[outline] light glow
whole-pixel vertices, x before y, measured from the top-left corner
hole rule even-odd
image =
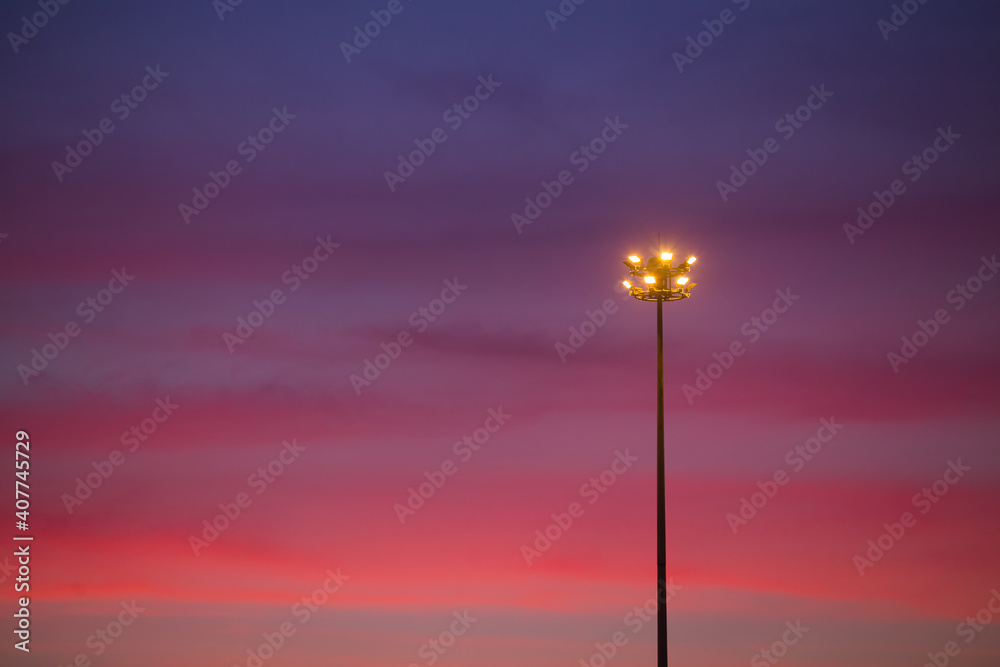
[[[676,281],[678,285],[685,285],[690,280],[686,277],[679,277]]]
[[[641,259],[639,256],[635,255],[630,255],[628,258],[630,261],[636,264],[640,264],[641,263]]]
[[[697,257],[693,256],[692,256],[687,259],[687,263],[689,264],[693,264],[697,261]]]
[[[661,260],[665,261],[669,261],[672,260],[672,253],[670,252],[665,252],[661,253]]]
[[[656,282],[656,278],[653,276],[644,276],[644,281],[649,284],[653,284]]]
[[[630,289],[632,288],[632,284],[628,280],[624,280],[626,281],[623,281],[623,285],[627,288]]]

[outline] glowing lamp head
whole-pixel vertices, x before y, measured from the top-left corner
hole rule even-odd
[[[661,260],[665,261],[669,261],[672,260],[672,253],[670,252],[665,252],[661,253]]]
[[[627,289],[631,289],[632,287],[632,285],[630,281],[626,280],[622,283]]]
[[[680,277],[676,280],[677,284],[682,286],[687,284],[689,280],[687,277]]]
[[[637,265],[641,263],[641,259],[639,256],[635,255],[631,255],[627,258],[633,263]]]
[[[693,256],[692,256],[687,259],[687,263],[690,265],[694,264],[697,260],[697,257]]]
[[[644,281],[648,284],[652,284],[656,283],[656,277],[648,275],[644,277]]]

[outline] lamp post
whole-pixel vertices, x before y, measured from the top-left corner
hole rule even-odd
[[[657,556],[658,578],[657,598],[658,604],[657,622],[658,626],[658,667],[668,667],[667,638],[665,544],[666,539],[665,520],[663,361],[663,330],[662,305],[664,301],[677,301],[691,297],[691,288],[695,286],[686,275],[697,258],[692,256],[677,266],[672,265],[673,256],[672,252],[661,252],[660,257],[652,256],[644,264],[640,256],[631,255],[625,263],[631,275],[637,279],[635,284],[627,279],[623,283],[633,297],[642,301],[655,301],[657,305]]]

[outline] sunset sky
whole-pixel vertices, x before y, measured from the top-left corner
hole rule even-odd
[[[15,546],[0,551],[6,665],[133,667],[312,666],[598,667],[618,635],[611,667],[654,664],[656,623],[640,609],[655,595],[655,307],[623,294],[624,257],[662,249],[696,257],[693,298],[665,306],[667,571],[675,590],[668,606],[671,664],[694,667],[775,664],[817,667],[920,667],[939,654],[958,667],[1000,665],[1000,358],[998,193],[1000,8],[985,3],[903,2],[895,16],[892,2],[798,0],[426,2],[68,2],[16,0],[0,8],[4,34],[0,270],[0,417],[11,466],[0,475],[11,516],[15,432],[31,435],[31,654],[13,648]]]

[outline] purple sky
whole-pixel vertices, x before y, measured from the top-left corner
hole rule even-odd
[[[1000,501],[997,207],[999,10],[993,5],[928,2],[891,31],[892,2],[586,2],[557,22],[558,2],[242,3],[221,15],[210,0],[171,3],[69,2],[35,31],[24,28],[40,4],[19,0],[0,9],[8,51],[0,60],[4,101],[0,232],[1,420],[11,450],[19,428],[31,436],[32,635],[30,656],[0,644],[3,664],[69,665],[79,656],[103,666],[247,665],[266,637],[292,627],[266,665],[581,665],[620,631],[627,639],[607,664],[628,667],[652,663],[657,633],[636,612],[655,592],[655,308],[622,294],[623,258],[658,247],[696,256],[694,298],[665,306],[668,574],[679,588],[669,607],[671,657],[678,666],[770,665],[762,651],[782,652],[784,665],[902,667],[921,665],[955,641],[954,666],[993,667],[1000,661]],[[344,46],[374,13],[392,20],[347,60]],[[537,537],[575,502],[583,512],[546,547]],[[141,610],[112,644],[96,638],[124,615],[132,601]],[[204,531],[221,506],[241,510],[214,540]],[[3,551],[0,566],[9,629],[16,598]],[[602,322],[572,354],[573,330]],[[740,506],[773,490],[754,516]],[[877,560],[867,554],[880,539],[892,546]],[[859,207],[876,215],[858,227]]]

